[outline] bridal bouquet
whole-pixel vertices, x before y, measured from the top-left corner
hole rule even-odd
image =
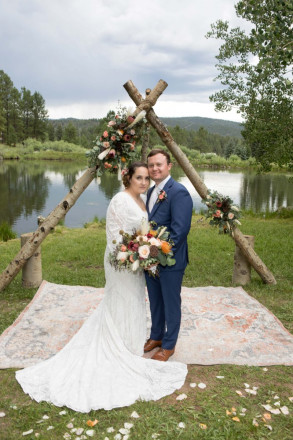
[[[155,230],[156,224],[155,222],[151,222],[143,221],[141,225],[140,229],[134,230],[132,235],[120,230],[122,241],[118,244],[116,246],[114,250],[109,256],[109,263],[117,270],[122,270],[127,269],[134,272],[140,269],[147,271],[154,277],[159,275],[159,263],[163,266],[173,266],[176,262],[172,250],[173,243],[169,238],[170,234],[165,226],[161,226]]]

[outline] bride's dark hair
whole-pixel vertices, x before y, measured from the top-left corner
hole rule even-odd
[[[143,167],[147,169],[148,169],[148,167],[146,163],[141,161],[137,161],[132,163],[131,163],[126,171],[126,172],[123,173],[122,177],[122,181],[126,189],[127,188],[130,186],[130,181],[133,175],[134,175],[137,168]]]

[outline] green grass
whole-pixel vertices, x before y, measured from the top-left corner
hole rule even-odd
[[[63,439],[64,434],[71,431],[66,426],[74,418],[73,427],[88,429],[85,421],[97,419],[99,423],[94,427],[96,439],[113,438],[126,422],[134,423],[129,439],[151,439],[154,433],[160,434],[159,439],[184,439],[229,440],[264,439],[291,440],[293,436],[293,403],[289,399],[293,394],[293,368],[284,366],[255,367],[228,365],[202,366],[190,365],[186,382],[181,390],[157,402],[139,402],[129,407],[107,411],[93,411],[89,414],[82,414],[66,409],[66,415],[58,414],[62,409],[46,403],[37,404],[22,392],[14,377],[14,369],[0,370],[0,410],[5,412],[6,416],[0,419],[0,440],[36,439],[35,433],[39,433],[42,440]],[[243,233],[255,236],[255,250],[277,279],[277,285],[265,285],[253,270],[251,283],[244,289],[275,314],[289,331],[293,332],[293,300],[292,249],[293,227],[292,219],[255,217],[245,214],[241,228]],[[50,234],[42,244],[43,278],[51,282],[62,284],[104,286],[103,255],[105,244],[105,223],[96,220],[82,229],[68,229],[62,226],[57,226],[54,233]],[[184,286],[232,285],[233,260],[235,245],[230,237],[219,235],[216,229],[211,228],[203,217],[195,214],[189,236],[190,262],[184,280]],[[36,289],[22,289],[20,273],[13,282],[0,295],[0,332],[10,325],[35,294]],[[19,249],[19,240],[15,239],[5,243],[0,243],[0,270],[3,270]],[[268,412],[261,406],[269,402],[272,406],[278,401],[290,411],[289,415],[271,415],[271,420],[263,422],[263,414]],[[245,383],[258,388],[256,395],[250,395],[245,392]],[[192,388],[188,385],[193,382],[206,384],[206,389]],[[176,395],[184,392],[188,398],[177,402]],[[130,417],[134,410],[141,417],[135,420]],[[22,432],[34,429],[33,434],[23,437]],[[41,423],[37,423],[45,414],[50,417]],[[115,433],[106,433],[109,427],[114,427]],[[185,423],[185,428],[177,428],[180,422]],[[253,419],[258,421],[259,427],[253,425]],[[238,417],[241,422],[233,421],[232,417]],[[48,426],[55,426],[52,430],[47,431]],[[245,398],[235,392],[240,390]],[[71,438],[75,440],[77,436],[71,433]],[[206,429],[202,429],[200,424],[206,425]],[[225,376],[221,380],[215,376]],[[266,424],[272,427],[270,431]]]

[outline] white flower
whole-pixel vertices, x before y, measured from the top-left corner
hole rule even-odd
[[[139,418],[140,417],[136,411],[133,411],[130,417],[135,418]]]
[[[136,260],[132,265],[131,267],[133,272],[135,272],[139,267],[139,260]]]
[[[159,245],[160,247],[161,241],[157,239],[154,237],[153,237],[149,239],[149,243],[152,245],[154,245],[158,247]]]
[[[126,260],[128,255],[128,253],[126,252],[119,251],[121,252],[118,252],[116,259],[122,261]]]
[[[109,148],[108,148],[99,154],[98,158],[99,160],[103,160],[108,154],[111,148],[110,146]]]
[[[180,422],[178,425],[178,428],[183,429],[187,426],[185,424],[184,422]]]
[[[144,246],[140,246],[138,250],[139,256],[144,259],[148,258],[150,251],[150,250],[148,245],[142,245]]]

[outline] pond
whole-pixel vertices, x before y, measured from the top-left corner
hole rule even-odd
[[[46,217],[66,195],[73,184],[83,173],[86,167],[74,162],[41,161],[0,161],[0,223],[6,220],[17,234],[33,231],[37,228],[37,217],[41,215]],[[197,169],[197,171],[209,189],[216,190],[221,194],[229,196],[243,209],[248,209],[256,212],[273,211],[282,206],[293,206],[293,184],[289,174],[272,173],[264,175],[259,175],[254,171]],[[105,218],[108,205],[112,197],[124,187],[115,175],[104,174],[99,184],[96,178],[80,197],[65,217],[65,225],[69,227],[81,227],[95,217]],[[191,183],[179,167],[173,167],[172,176],[189,190],[193,200],[194,207],[197,212],[204,208],[200,197]]]

